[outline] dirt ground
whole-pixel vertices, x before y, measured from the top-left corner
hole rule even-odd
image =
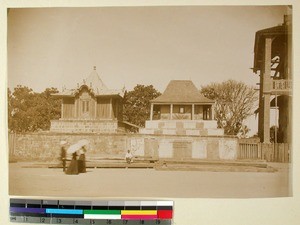
[[[177,198],[239,198],[286,197],[292,195],[289,168],[289,164],[272,164],[271,166],[278,168],[278,172],[220,172],[198,171],[157,171],[153,169],[88,169],[87,173],[76,175],[67,175],[63,173],[62,169],[37,168],[33,168],[24,163],[10,163],[9,168],[9,194],[13,196],[35,196],[72,197],[93,198],[91,197],[106,198],[116,197],[123,198],[140,198],[144,197]]]

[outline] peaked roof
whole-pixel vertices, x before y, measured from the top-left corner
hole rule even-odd
[[[123,89],[118,90],[108,89],[107,87],[100,78],[97,72],[95,66],[94,69],[87,78],[82,81],[78,86],[76,89],[66,89],[61,92],[52,95],[61,96],[74,96],[80,91],[82,87],[86,86],[95,96],[112,95],[118,95],[122,97],[124,96],[125,90]]]
[[[108,89],[107,87],[100,78],[98,74],[95,69],[94,67],[94,69],[86,79],[85,81],[84,81],[86,85],[90,86],[94,91],[95,92],[103,91],[107,91]],[[83,82],[82,84],[84,84]]]
[[[188,80],[171,80],[162,95],[151,101],[153,103],[209,103],[213,104],[214,100],[209,99],[203,96],[196,87],[192,81]]]

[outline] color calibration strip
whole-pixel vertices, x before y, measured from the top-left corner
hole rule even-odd
[[[172,224],[173,212],[173,201],[80,201],[58,200],[45,200],[23,199],[10,199],[10,221],[13,222],[34,223],[55,224],[93,224],[97,225],[110,224],[157,224],[168,225]]]

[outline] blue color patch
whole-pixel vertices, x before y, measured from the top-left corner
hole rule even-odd
[[[77,209],[57,209],[47,208],[46,211],[46,213],[51,214],[72,214],[79,215],[83,214],[83,210]]]

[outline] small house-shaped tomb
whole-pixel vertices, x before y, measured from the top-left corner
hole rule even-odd
[[[50,131],[56,132],[79,133],[93,132],[98,133],[114,133],[122,130],[123,128],[122,118],[124,89],[122,90],[112,90],[107,88],[100,78],[94,66],[94,69],[88,77],[80,85],[79,82],[76,89],[65,89],[61,92],[54,95],[62,99],[61,115],[61,119],[51,121],[51,126]]]
[[[189,135],[204,136],[211,135],[223,135],[224,133],[223,129],[217,129],[217,121],[214,120],[214,113],[213,109],[214,101],[203,96],[191,80],[171,80],[162,95],[151,101],[151,109],[150,120],[146,122],[145,128],[140,129],[140,133],[151,134]]]

